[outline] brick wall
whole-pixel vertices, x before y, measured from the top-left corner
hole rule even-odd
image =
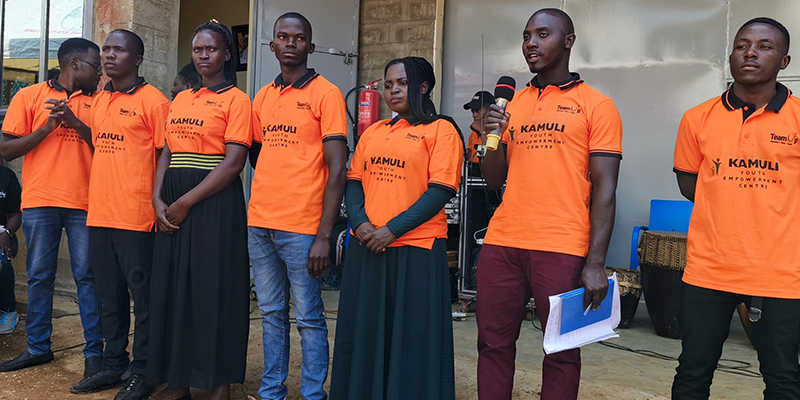
[[[152,85],[160,90],[169,97],[173,81],[177,71],[178,27],[180,2],[169,0],[95,0],[95,14],[93,34],[93,41],[100,44],[110,32],[116,29],[127,29],[136,33],[143,39],[145,47],[145,54],[144,61],[140,68],[140,74]]]
[[[362,0],[360,14],[359,63],[359,84],[364,84],[383,77],[384,68],[387,62],[393,59],[408,56],[422,56],[432,63],[434,59],[435,30],[437,11],[437,0]],[[392,114],[382,101],[381,106],[381,118],[387,118]]]

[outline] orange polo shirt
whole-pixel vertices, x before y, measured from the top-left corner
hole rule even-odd
[[[482,140],[481,136],[478,132],[472,131],[469,133],[468,146],[468,158],[469,162],[474,163],[479,163],[480,161],[477,152],[477,146],[482,145]]]
[[[153,230],[155,219],[152,203],[152,198],[157,150],[164,147],[164,129],[170,102],[160,91],[145,82],[143,78],[139,78],[136,84],[129,88],[117,91],[109,81],[104,90],[96,95],[92,107],[91,127],[95,151],[90,180],[87,226],[111,228],[148,232]]]
[[[88,210],[88,201],[89,179],[92,161],[92,150],[76,131],[61,124],[32,150],[24,156],[22,175],[22,208],[53,207]],[[68,105],[77,118],[88,125],[94,92],[77,91],[68,95],[66,89],[61,86],[55,78],[20,90],[13,98],[5,116],[2,128],[4,134],[19,137],[25,136],[41,128],[46,124],[50,110],[44,108],[46,99],[58,99],[68,98]]]
[[[378,227],[384,226],[393,218],[411,207],[431,185],[439,185],[455,191],[460,181],[464,154],[462,138],[451,122],[442,119],[426,124],[411,125],[403,118],[393,124],[388,120],[378,121],[366,130],[359,141],[351,162],[348,179],[361,181],[365,195],[365,211],[371,223]],[[410,246],[432,249],[435,238],[447,238],[447,222],[443,208],[438,215],[397,239],[390,247]]]
[[[766,106],[759,109],[737,98],[731,88],[719,98],[711,99],[685,113],[679,128],[674,157],[674,170],[678,173],[697,175],[695,202],[688,233],[687,262],[683,278],[686,283],[704,288],[753,296],[800,299],[800,248],[797,244],[800,217],[800,100],[790,94],[787,88],[778,83],[777,93]]]
[[[251,103],[249,97],[231,82],[224,82],[212,87],[197,87],[179,93],[172,102],[166,124],[166,142],[172,154],[181,153],[190,153],[210,155],[225,155],[225,144],[238,144],[249,148],[252,142],[252,118]]]
[[[489,244],[522,249],[552,252],[585,257],[588,251],[590,235],[590,215],[589,210],[591,183],[589,176],[589,156],[621,157],[622,124],[619,114],[611,99],[583,83],[578,74],[573,74],[571,79],[556,85],[539,86],[535,77],[523,90],[517,92],[505,110],[512,115],[502,141],[507,147],[508,175],[503,201],[491,220],[484,242]]]
[[[312,235],[316,234],[320,223],[325,188],[328,178],[328,167],[324,160],[323,142],[330,140],[346,140],[347,128],[345,102],[338,88],[310,68],[308,73],[290,85],[284,85],[281,74],[272,83],[261,89],[253,100],[254,122],[254,140],[262,144],[251,188],[251,197],[248,210],[248,226]]]

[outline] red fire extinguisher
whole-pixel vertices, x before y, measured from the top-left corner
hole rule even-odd
[[[358,137],[370,126],[378,120],[380,108],[380,95],[377,90],[377,83],[382,79],[377,79],[364,86],[367,87],[359,93],[358,121]]]

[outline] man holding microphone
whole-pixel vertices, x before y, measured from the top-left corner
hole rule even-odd
[[[531,16],[523,33],[522,50],[531,72],[537,75],[516,95],[505,110],[494,104],[486,119],[487,151],[481,167],[488,186],[494,189],[507,185],[502,203],[491,220],[477,267],[478,293],[481,300],[477,302],[478,344],[478,387],[480,400],[512,398],[515,346],[525,314],[524,306],[533,296],[541,326],[546,327],[549,310],[548,297],[582,287],[586,289],[585,305],[597,308],[607,294],[608,283],[604,270],[606,254],[614,224],[615,196],[621,153],[622,126],[618,111],[610,99],[585,84],[578,74],[569,72],[570,51],[575,42],[573,23],[568,15],[559,9],[541,9]],[[543,380],[541,399],[577,399],[580,377],[580,349],[545,355],[542,368]]]

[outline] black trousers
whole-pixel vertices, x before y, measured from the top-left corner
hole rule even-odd
[[[148,350],[150,304],[150,283],[153,260],[155,233],[103,228],[89,227],[89,251],[90,263],[94,272],[98,295],[101,305],[101,325],[105,343],[103,366],[119,371],[123,370],[130,365],[131,372],[135,374],[145,374]],[[135,319],[133,347],[133,362],[129,360],[127,349],[130,326],[130,295],[134,302],[133,312]]]
[[[708,399],[713,375],[722,353],[723,343],[727,339],[733,312],[740,302],[750,305],[751,297],[684,284],[681,311],[682,349],[672,388],[672,400]],[[798,361],[798,341],[800,337],[800,300],[792,299],[763,298],[761,320],[752,324],[752,335],[757,350],[761,373],[766,384],[764,395],[765,400],[800,400],[800,365]]]
[[[4,255],[0,254],[0,311],[8,312],[12,312],[16,311],[15,289],[15,277],[12,264]],[[12,257],[16,256],[18,245],[17,237],[13,237],[11,241],[11,249]]]

